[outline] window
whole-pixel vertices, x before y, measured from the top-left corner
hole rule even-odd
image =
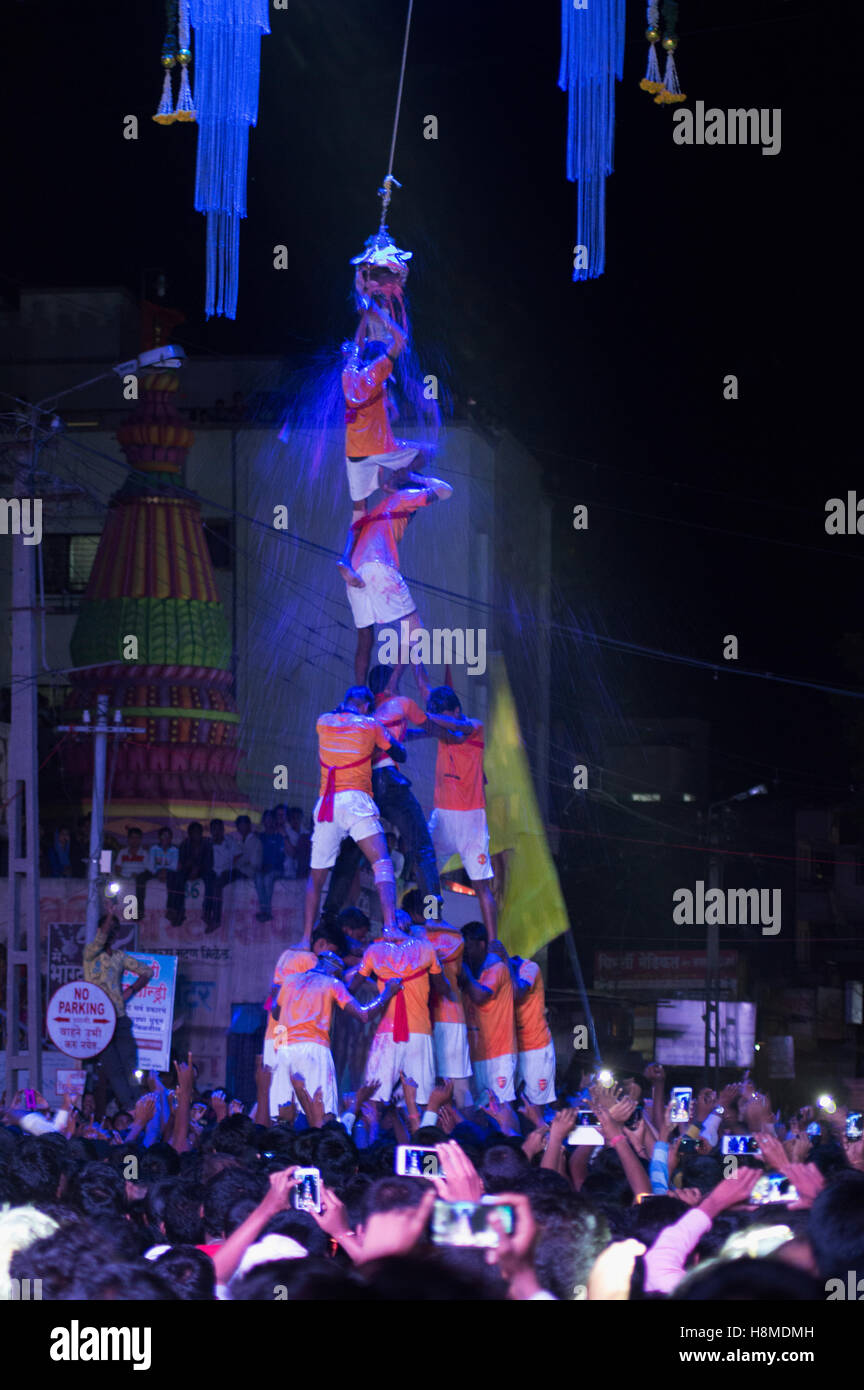
[[[83,594],[87,587],[100,539],[100,535],[80,534],[50,534],[43,537],[43,562],[45,594],[51,596],[73,594]]]
[[[226,520],[205,520],[204,525],[205,535],[209,553],[214,569],[232,569],[232,550],[233,546],[232,523]]]

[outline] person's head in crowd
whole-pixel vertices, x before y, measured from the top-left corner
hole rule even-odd
[[[335,920],[336,925],[346,937],[361,945],[367,944],[372,937],[371,923],[367,914],[358,908],[351,906],[340,911]]]
[[[374,704],[374,697],[370,688],[365,685],[355,685],[347,689],[340,705],[335,712],[350,713],[368,715],[373,712]]]
[[[262,833],[270,835],[275,833],[277,827],[275,813],[271,810],[266,810],[262,813],[261,820],[261,829]]]
[[[58,1222],[51,1216],[29,1204],[8,1206],[4,1211],[0,1205],[0,1303],[13,1298],[10,1268],[13,1258],[17,1253],[25,1250],[35,1242],[52,1234],[58,1229]]]
[[[311,935],[311,951],[317,955],[328,952],[344,956],[347,952],[347,944],[343,933],[336,919],[323,915]]]
[[[171,845],[173,838],[173,831],[171,827],[163,826],[158,830],[158,844],[163,850],[167,850]]]
[[[430,690],[426,703],[427,712],[434,715],[451,715],[457,718],[462,718],[462,708],[458,697],[451,687],[443,685]]]
[[[191,821],[187,827],[187,839],[194,845],[200,844],[203,838],[203,826],[198,821]]]
[[[463,926],[462,934],[465,945],[464,950],[464,956],[473,972],[481,969],[488,951],[488,934],[485,925],[480,921],[472,921]]]
[[[177,1298],[186,1301],[207,1301],[215,1298],[215,1275],[212,1260],[194,1245],[177,1242],[153,1261],[154,1272],[167,1283]]]
[[[211,839],[214,844],[220,844],[224,842],[225,836],[225,830],[224,821],[218,817],[210,820],[209,826]]]
[[[677,1301],[715,1301],[766,1302],[811,1301],[824,1299],[824,1290],[813,1276],[777,1258],[759,1259],[741,1258],[717,1261],[708,1268],[691,1273],[678,1287],[672,1296]]]
[[[131,826],[127,826],[126,831],[128,848],[133,852],[137,852],[140,848],[142,841],[142,832],[139,827]]]
[[[232,1298],[241,1301],[351,1301],[371,1299],[368,1287],[357,1275],[322,1257],[311,1256],[300,1260],[286,1259],[256,1265],[240,1279],[233,1282],[231,1288]]]
[[[848,1171],[835,1179],[816,1197],[810,1212],[809,1237],[820,1278],[840,1277],[845,1279],[849,1270],[857,1271],[857,1278],[864,1278],[864,1172]]]
[[[400,906],[408,915],[412,923],[422,925],[427,921],[425,914],[426,897],[419,888],[410,889],[403,895]]]
[[[287,821],[288,825],[295,833],[299,833],[302,829],[302,824],[303,812],[301,807],[296,806],[292,806],[287,808]]]
[[[251,834],[252,828],[250,816],[242,814],[235,818],[235,829],[243,841]]]
[[[233,1166],[226,1169],[208,1182],[204,1190],[203,1215],[208,1244],[225,1239],[251,1214],[266,1192],[268,1183],[265,1175],[240,1167]]]
[[[368,675],[368,684],[374,696],[382,694],[387,687],[393,674],[393,668],[388,666],[379,664],[372,667]]]

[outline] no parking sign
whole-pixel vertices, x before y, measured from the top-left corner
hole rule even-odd
[[[60,986],[51,997],[47,1011],[47,1029],[50,1037],[57,1047],[69,1056],[81,1059],[91,1058],[102,1052],[113,1036],[116,1024],[116,1011],[110,997],[99,985],[82,980],[76,980]]]

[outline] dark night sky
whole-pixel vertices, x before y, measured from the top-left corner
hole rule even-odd
[[[419,343],[449,361],[452,390],[475,395],[536,451],[557,506],[553,578],[560,605],[617,637],[708,661],[720,660],[723,634],[739,635],[742,666],[864,688],[864,671],[848,671],[836,651],[840,635],[859,627],[861,540],[824,534],[824,501],[856,486],[848,406],[856,386],[846,359],[853,259],[852,183],[858,162],[852,5],[815,9],[799,0],[682,0],[678,66],[686,92],[710,106],[782,108],[782,152],[771,159],[755,148],[681,147],[672,142],[672,116],[637,88],[645,63],[644,5],[629,4],[625,74],[618,98],[616,173],[608,184],[607,275],[587,285],[569,282],[576,195],[564,178],[565,99],[557,89],[559,5],[476,0],[417,0],[395,172],[403,184],[390,219],[397,241],[414,249],[413,308]],[[242,230],[239,321],[202,322],[204,219],[192,210],[196,128],[158,127],[149,120],[160,91],[161,4],[50,5],[21,0],[7,9],[3,82],[6,214],[0,234],[0,272],[12,282],[65,285],[124,283],[137,292],[144,265],[166,270],[169,300],[189,315],[180,337],[191,351],[293,354],[335,342],[349,328],[347,259],[374,228],[387,151],[405,6],[402,0],[292,0],[262,44],[261,114],[250,148],[249,217]],[[714,722],[717,745],[743,759],[718,765],[733,791],[757,774],[756,758],[797,770],[801,788],[847,780],[838,714],[827,698],[769,683],[630,658],[609,662],[617,702],[631,712],[703,715]],[[572,673],[564,661],[555,714],[563,718],[579,683],[576,651]],[[574,500],[591,504],[589,532],[576,536],[569,525]],[[143,116],[138,142],[122,140],[122,117]],[[291,270],[270,269],[276,242],[288,244]],[[722,377],[739,375],[741,400],[722,400]],[[438,116],[439,141],[422,139],[422,117]]]

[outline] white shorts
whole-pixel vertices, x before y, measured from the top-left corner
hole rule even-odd
[[[472,1075],[466,1024],[456,1022],[434,1022],[433,1034],[436,1074],[446,1080],[467,1078]]]
[[[276,1118],[280,1106],[290,1104],[294,1097],[291,1073],[302,1076],[305,1087],[310,1097],[314,1096],[316,1089],[321,1088],[324,1102],[325,1113],[338,1115],[338,1095],[335,1069],[330,1048],[312,1041],[284,1044],[276,1049],[276,1063],[270,1090],[270,1104],[271,1118]],[[303,1110],[298,1099],[298,1111]]]
[[[486,1060],[473,1061],[474,1090],[477,1099],[485,1089],[491,1091],[501,1103],[511,1102],[515,1100],[515,1091],[514,1082],[516,1063],[516,1055],[509,1054]]]
[[[406,443],[395,450],[352,460],[346,457],[346,466],[350,497],[354,502],[366,499],[378,489],[378,471],[380,467],[390,471],[396,471],[408,466],[420,451],[419,445]]]
[[[356,572],[365,581],[362,588],[346,584],[346,591],[356,628],[360,629],[371,626],[375,623],[382,624],[398,621],[415,611],[416,605],[404,579],[396,568],[379,561],[372,560],[360,564]]]
[[[489,835],[485,808],[464,811],[435,808],[432,814],[428,828],[439,864],[455,853],[459,855],[469,879],[476,881],[492,879],[494,875],[489,854]]]
[[[556,1101],[555,1081],[556,1061],[554,1045],[550,1042],[546,1047],[518,1052],[517,1071],[517,1081],[525,1081],[525,1094],[529,1102],[536,1105]]]
[[[317,801],[314,812],[310,865],[312,869],[332,868],[336,861],[342,840],[349,835],[357,842],[382,831],[377,808],[369,793],[357,790],[348,790],[334,793],[333,822],[319,822],[317,818],[323,797]]]
[[[411,1033],[407,1042],[395,1044],[392,1032],[375,1033],[369,1052],[365,1072],[366,1084],[379,1080],[380,1085],[373,1098],[377,1102],[388,1102],[400,1081],[400,1072],[417,1083],[416,1099],[421,1110],[428,1100],[435,1082],[435,1073],[432,1038],[430,1034]]]

